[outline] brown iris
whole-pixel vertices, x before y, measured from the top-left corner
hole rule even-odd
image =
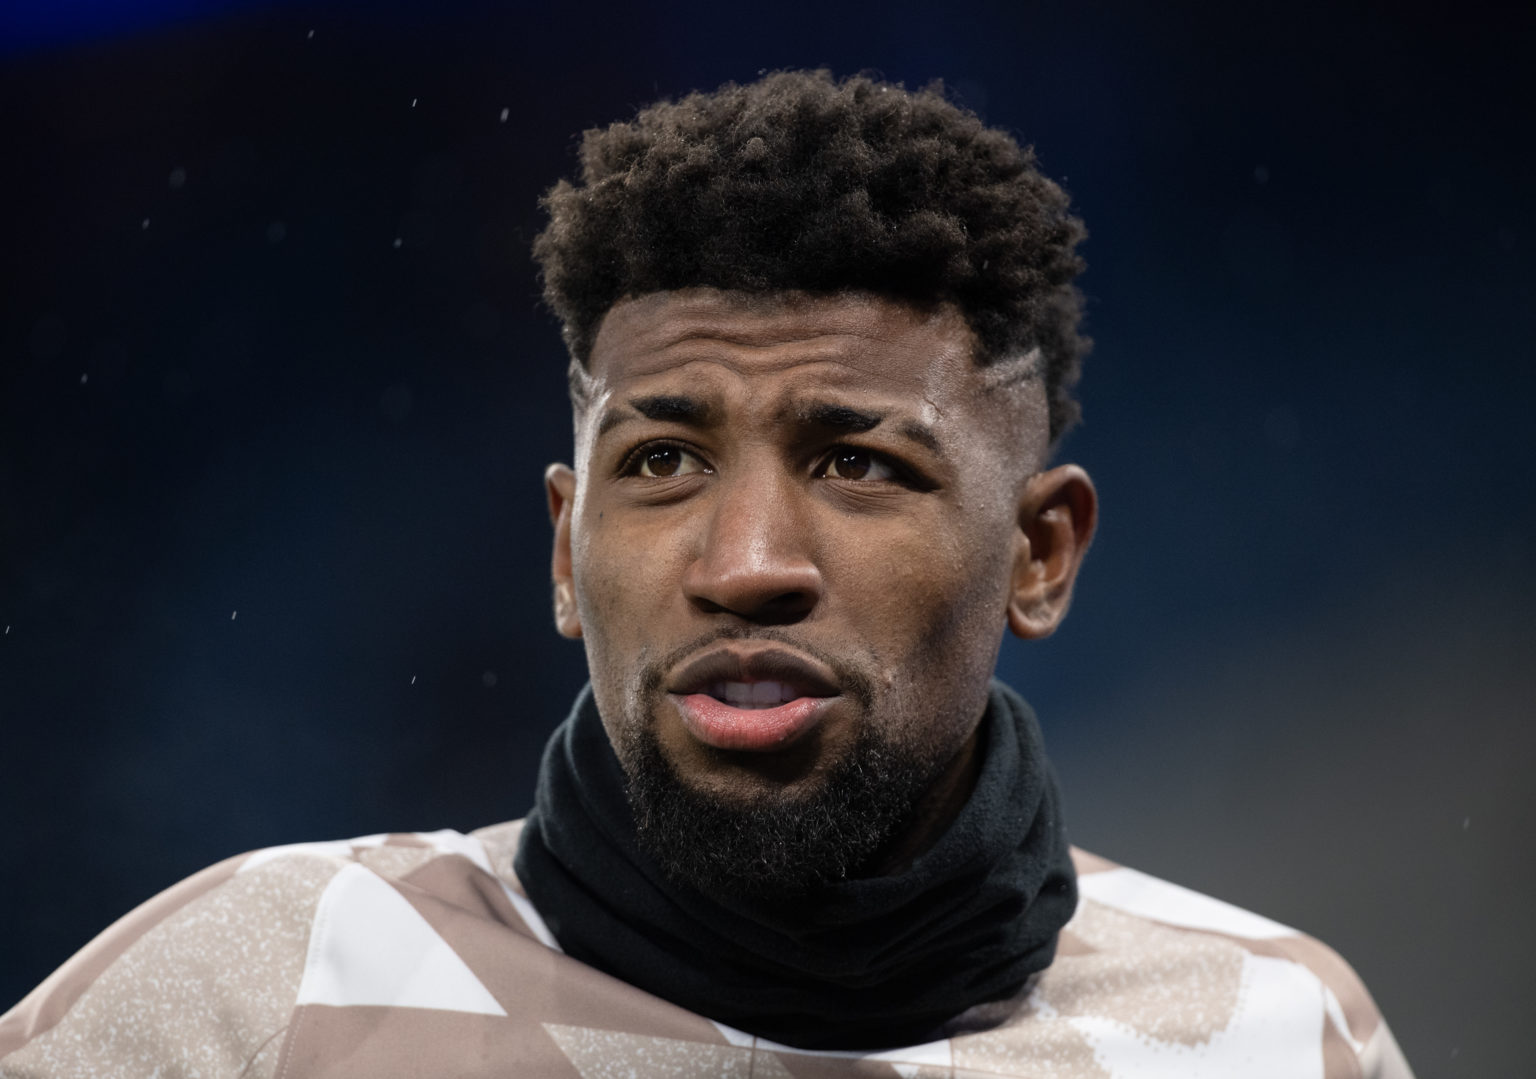
[[[645,469],[648,474],[658,477],[668,477],[676,475],[682,466],[683,458],[682,451],[675,447],[661,446],[648,451],[645,458]]]
[[[828,473],[838,478],[857,480],[865,477],[870,470],[872,462],[870,452],[854,449],[843,449],[834,453],[829,463]]]

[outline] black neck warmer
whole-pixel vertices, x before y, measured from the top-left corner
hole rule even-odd
[[[638,846],[621,770],[587,687],[549,742],[514,865],[520,881],[566,954],[683,1007],[770,1040],[805,1048],[868,1049],[921,1043],[946,1021],[971,1006],[1011,995],[1053,960],[1059,931],[1075,909],[1077,893],[1055,787],[1032,711],[1011,689],[994,681],[981,733],[982,766],[973,795],[938,842],[897,875],[842,881],[785,904],[757,897],[720,901],[668,881]]]

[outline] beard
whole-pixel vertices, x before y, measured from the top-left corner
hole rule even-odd
[[[918,800],[934,778],[932,762],[886,742],[865,726],[851,749],[832,765],[812,792],[736,800],[696,789],[684,782],[664,753],[651,726],[636,731],[620,755],[625,764],[626,792],[634,816],[639,844],[672,882],[718,898],[751,896],[793,898],[840,881],[857,878],[910,823]]]

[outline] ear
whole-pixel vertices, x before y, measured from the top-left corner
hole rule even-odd
[[[1066,464],[1035,475],[1027,479],[1019,504],[1017,543],[1007,615],[1009,629],[1023,639],[1039,639],[1049,636],[1063,620],[1070,605],[1073,586],[1096,526],[1097,495],[1089,476],[1080,466]]]
[[[554,594],[554,612],[556,628],[563,636],[574,639],[582,637],[582,628],[575,598],[572,564],[571,528],[576,482],[575,474],[569,466],[557,463],[546,468],[545,481],[549,511],[554,530],[551,570]]]

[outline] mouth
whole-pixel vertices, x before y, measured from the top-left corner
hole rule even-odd
[[[775,708],[806,695],[790,683],[778,681],[734,681],[720,680],[710,683],[707,695],[734,708],[756,710]]]
[[[842,692],[835,675],[821,664],[781,646],[749,648],[738,645],[719,648],[684,664],[667,683],[667,692],[677,706],[684,725],[697,740],[718,749],[769,753],[790,746],[814,730]]]

